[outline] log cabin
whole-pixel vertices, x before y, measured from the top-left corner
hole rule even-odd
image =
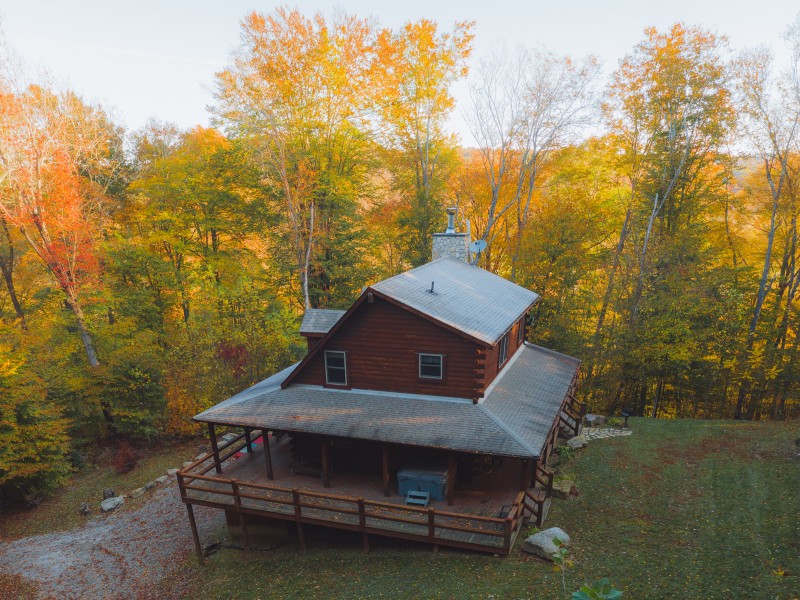
[[[584,409],[575,397],[580,361],[529,342],[531,310],[539,300],[539,295],[470,263],[467,234],[454,231],[454,209],[448,209],[449,223],[446,232],[434,235],[432,262],[366,287],[347,311],[309,309],[303,318],[299,333],[307,339],[308,352],[303,360],[193,417],[208,427],[211,451],[177,474],[200,561],[203,555],[193,510],[196,504],[224,509],[229,527],[249,549],[254,530],[265,523],[290,522],[304,550],[304,526],[319,525],[357,532],[368,550],[371,534],[504,555],[508,554],[524,521],[543,524],[552,490],[552,473],[546,465],[559,435],[578,435]],[[239,432],[216,438],[222,427]]]

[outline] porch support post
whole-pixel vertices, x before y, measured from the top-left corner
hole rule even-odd
[[[266,429],[262,429],[262,435],[263,445],[265,456],[265,460],[267,475],[268,480],[274,480],[270,449],[268,432]]]
[[[200,565],[204,565],[204,559],[202,549],[192,505],[186,502],[187,511],[191,529],[198,561]]]
[[[294,510],[298,536],[298,542],[301,550],[305,555],[306,549],[302,520],[302,510],[299,493],[297,489],[293,489],[292,491]]]
[[[247,451],[249,455],[249,458],[253,458],[253,449],[251,437],[251,429],[246,427],[244,429],[244,433],[246,444]]]
[[[212,423],[208,423],[208,427],[210,440],[212,451],[214,457],[215,469],[218,474],[222,472],[221,467],[220,458],[215,431],[215,425]]]
[[[382,444],[382,466],[383,488],[383,492],[386,497],[390,496],[390,487],[389,464],[389,453],[387,444]]]
[[[323,484],[325,488],[330,488],[329,463],[329,442],[327,439],[323,439],[321,446],[321,451],[322,473]]]
[[[448,452],[448,465],[447,496],[447,503],[449,507],[453,505],[454,492],[456,483],[457,467],[456,457],[454,452]]]
[[[531,460],[527,459],[522,459],[521,464],[520,491],[523,491],[527,489],[528,483],[531,479]]]

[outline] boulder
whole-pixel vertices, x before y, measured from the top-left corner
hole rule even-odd
[[[146,490],[145,487],[139,487],[141,488],[137,488],[130,492],[129,496],[132,498],[137,498],[145,494]]]
[[[114,510],[123,504],[124,504],[124,498],[121,496],[118,496],[105,499],[101,502],[101,508],[103,512],[109,512]]]
[[[155,481],[158,484],[163,485],[169,482],[169,478],[167,475],[163,475],[155,479]]]
[[[152,489],[157,485],[154,481],[150,481],[150,482],[145,483],[144,487],[146,491],[148,491]]]
[[[523,543],[522,550],[528,553],[533,554],[545,559],[552,561],[552,556],[558,549],[553,540],[557,538],[565,545],[569,544],[570,538],[563,530],[557,527],[553,527],[534,534],[527,538]]]
[[[206,452],[203,453],[198,455],[194,457],[193,462],[195,462],[200,460],[204,458],[207,454]]]
[[[586,426],[593,427],[604,425],[606,420],[605,416],[593,414],[586,414],[584,418],[584,422]]]
[[[89,515],[91,511],[90,510],[88,503],[84,502],[80,504],[79,510],[80,514],[84,515],[85,516]]]
[[[552,492],[554,497],[562,499],[568,499],[572,495],[572,491],[574,488],[574,482],[570,480],[557,480],[553,482],[553,488]]]
[[[587,439],[581,436],[577,436],[572,438],[567,441],[567,447],[574,449],[580,449],[586,447],[587,443]]]
[[[193,463],[193,461],[187,461],[183,463],[182,462],[181,468],[184,469],[192,465]]]
[[[179,470],[178,468],[169,468],[171,469],[167,469],[166,474],[167,476],[172,477],[176,475]]]
[[[103,499],[104,500],[111,498],[116,497],[114,490],[110,488],[107,488],[102,491]]]

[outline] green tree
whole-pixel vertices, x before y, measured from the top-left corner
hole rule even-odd
[[[392,188],[404,200],[397,215],[397,224],[404,233],[400,239],[409,262],[415,266],[429,262],[431,254],[431,237],[436,223],[442,220],[445,193],[450,178],[458,164],[456,136],[446,132],[446,122],[455,105],[451,90],[453,84],[467,74],[467,59],[471,56],[474,22],[457,22],[451,32],[440,32],[437,23],[424,19],[413,23],[409,22],[399,31],[383,30],[378,37],[375,84],[380,116],[380,137],[387,151],[387,163],[393,177]]]
[[[369,191],[369,177],[374,151],[366,132],[372,103],[370,75],[374,60],[375,29],[371,21],[343,15],[328,19],[319,14],[307,19],[297,11],[279,9],[266,16],[253,12],[242,23],[242,43],[230,67],[217,75],[217,103],[215,111],[225,132],[253,148],[253,158],[260,171],[276,220],[270,231],[271,257],[281,267],[283,287],[302,299],[303,306],[349,303],[362,283],[334,283],[331,272],[362,271],[360,247],[354,240],[363,236],[355,222]],[[348,289],[333,292],[335,284]]]
[[[20,351],[4,345],[0,347],[0,490],[12,497],[21,494],[30,501],[37,501],[64,481],[70,472],[69,456],[69,422],[65,419],[59,406],[47,397],[45,381],[35,375]]]
[[[644,408],[647,404],[655,417],[665,389],[676,398],[690,358],[696,357],[695,336],[711,323],[697,306],[687,306],[686,302],[702,302],[705,308],[714,297],[706,293],[705,277],[723,265],[719,247],[707,242],[721,221],[718,209],[725,204],[732,165],[723,152],[735,118],[729,85],[729,69],[720,54],[726,40],[701,29],[677,24],[662,33],[653,28],[646,31],[646,39],[627,57],[612,78],[606,111],[620,161],[618,167],[629,183],[630,201],[610,269],[604,303],[615,298],[615,307],[601,306],[598,333],[609,310],[622,318],[614,320],[618,331],[610,336],[613,347],[594,350],[598,361],[604,359],[609,368],[621,363],[616,385],[607,391],[612,407],[624,403]],[[628,286],[620,293],[612,288],[624,283]],[[623,271],[621,279],[616,278],[617,268]]]

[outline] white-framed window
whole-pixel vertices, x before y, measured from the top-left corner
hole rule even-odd
[[[509,331],[503,337],[499,343],[498,364],[498,369],[506,362],[508,353]]]
[[[326,383],[330,385],[347,385],[346,353],[342,351],[325,351],[324,354],[325,361]]]
[[[424,354],[422,353],[418,355],[419,357],[419,377],[422,379],[435,379],[439,380],[443,379],[443,368],[444,356],[440,354]]]

